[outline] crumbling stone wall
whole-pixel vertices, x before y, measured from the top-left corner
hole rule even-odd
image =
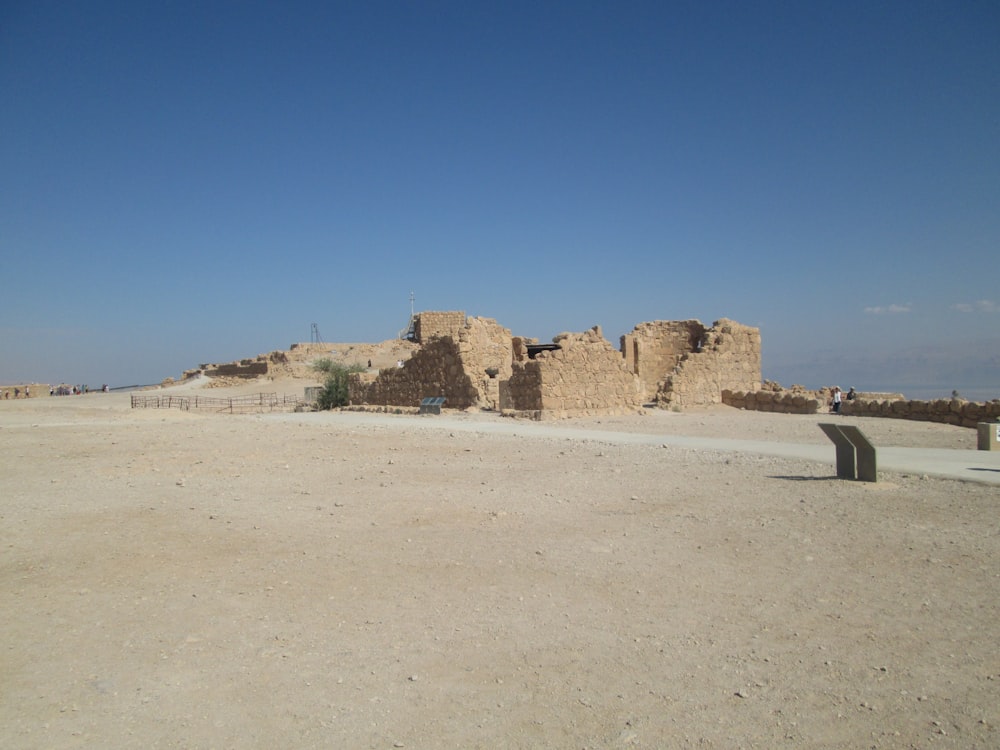
[[[211,377],[229,377],[252,378],[268,374],[268,360],[262,357],[252,360],[247,359],[226,364],[206,365],[203,370],[205,374]]]
[[[401,368],[386,368],[374,377],[361,374],[350,377],[349,397],[352,404],[365,404],[408,407],[417,406],[424,397],[445,396],[447,408],[499,408],[499,379],[509,377],[511,370],[511,333],[491,319],[473,317],[465,321],[463,313],[463,325],[454,334],[436,335],[423,343]],[[487,370],[495,373],[491,378]]]
[[[353,404],[359,396],[361,402],[379,405],[416,406],[425,397],[446,396],[449,408],[466,408],[475,403],[475,389],[466,377],[460,362],[458,344],[451,336],[433,338],[422,345],[402,367],[382,369],[364,391],[350,396]],[[363,380],[359,378],[351,378],[358,386]],[[349,388],[349,394],[357,388]]]
[[[596,327],[582,334],[563,333],[552,340],[560,349],[540,352],[531,360],[528,346],[536,341],[514,336],[490,318],[466,318],[464,312],[424,312],[414,317],[415,338],[420,342],[414,355],[400,368],[384,368],[378,375],[356,374],[350,380],[350,402],[355,405],[414,407],[425,397],[445,396],[448,408],[498,408],[507,413],[540,417],[625,413],[637,410],[645,401],[654,400],[661,406],[687,406],[720,402],[722,389],[757,390],[761,379],[759,330],[721,319],[708,329],[697,320],[642,323],[622,339],[622,351],[615,351]]]
[[[1000,400],[985,402],[974,402],[961,399],[911,400],[900,394],[859,393],[858,397],[852,400],[843,399],[840,414],[854,416],[893,418],[935,422],[975,428],[979,422],[1000,420]],[[721,403],[741,409],[783,413],[814,414],[828,413],[830,409],[830,389],[808,390],[795,386],[788,390],[781,388],[766,388],[756,392],[723,390]]]
[[[746,326],[727,319],[721,319],[704,331],[700,348],[683,355],[672,370],[657,384],[656,401],[660,407],[686,407],[721,403],[723,390],[757,391],[761,382],[761,339],[759,328]]]
[[[416,342],[421,344],[428,343],[432,338],[449,336],[458,341],[460,332],[466,325],[466,314],[461,311],[445,311],[443,312],[421,312],[415,316],[414,333],[414,338]]]
[[[887,400],[862,398],[842,402],[841,413],[846,415],[886,417],[943,423],[966,427],[975,428],[979,422],[987,422],[1000,420],[1000,400],[985,402],[974,402],[961,399],[917,400]]]
[[[538,412],[542,409],[542,378],[541,363],[536,359],[529,359],[526,346],[530,340],[523,337],[514,337],[512,344],[514,360],[510,377],[500,383],[500,407],[503,412],[510,414]]]
[[[213,378],[244,378],[248,379],[268,375],[272,365],[281,365],[288,362],[288,356],[286,352],[278,350],[266,354],[262,354],[252,359],[248,358],[224,364],[202,363],[197,368],[183,371],[182,380],[204,374]]]
[[[560,349],[538,353],[534,359],[527,358],[526,340],[515,340],[512,347],[521,359],[514,361],[510,378],[500,384],[501,407],[506,413],[543,418],[626,413],[640,410],[642,405],[642,388],[638,377],[627,366],[623,357],[603,337],[600,327],[596,326],[585,333],[563,333],[552,340]]]
[[[814,392],[796,391],[774,391],[770,390],[750,391],[735,391],[726,389],[721,392],[721,403],[737,408],[749,410],[797,414],[818,414],[824,406],[824,400]]]
[[[641,381],[644,401],[654,401],[661,382],[667,374],[671,373],[685,355],[697,351],[706,333],[706,327],[698,320],[680,321],[656,321],[640,323],[632,332],[621,337],[621,351],[630,370],[638,375]]]
[[[459,332],[459,355],[464,372],[477,391],[476,405],[482,408],[499,409],[499,384],[510,377],[512,372],[512,335],[510,330],[499,325],[494,319],[470,317]]]

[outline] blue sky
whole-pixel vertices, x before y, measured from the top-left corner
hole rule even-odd
[[[993,2],[606,2],[288,2],[6,2],[0,14],[0,384],[26,380],[123,384],[156,382],[202,362],[229,361],[309,340],[312,322],[328,342],[391,339],[407,323],[412,290],[417,310],[456,310],[496,319],[516,334],[541,338],[600,325],[612,344],[639,321],[732,318],[763,330],[764,376],[785,383],[938,386],[1000,390],[1000,4]]]

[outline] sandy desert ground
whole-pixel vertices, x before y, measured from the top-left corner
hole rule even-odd
[[[617,433],[677,434],[823,443],[816,418],[722,409],[521,425],[513,435],[490,428],[504,419],[491,415],[396,416],[328,413],[235,415],[129,408],[128,394],[96,395],[0,403],[0,578],[4,643],[0,665],[0,747],[21,748],[993,748],[1000,746],[1000,494],[996,486],[889,473],[873,484],[836,480],[831,463],[618,441]],[[880,445],[974,449],[975,431],[943,425],[867,419],[862,429]],[[301,381],[245,386],[245,390],[301,390]]]

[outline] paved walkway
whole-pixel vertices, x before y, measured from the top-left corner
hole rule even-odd
[[[933,476],[1000,485],[1000,451],[957,450],[922,448],[876,447],[877,470],[900,473]],[[707,449],[744,452],[804,460],[831,465],[831,473],[835,473],[836,462],[835,449],[832,441],[827,445],[811,445],[730,439],[693,438],[672,436],[664,436],[656,439],[661,443]]]
[[[646,434],[583,429],[554,426],[544,422],[468,420],[446,416],[408,419],[405,427],[463,432],[563,438],[614,444],[664,445],[704,450],[741,452],[797,459],[830,465],[831,474],[835,474],[836,458],[834,444],[803,444],[748,440]],[[881,447],[877,446],[877,470],[957,479],[1000,486],[1000,451],[958,450],[921,448]],[[400,425],[399,417],[362,412],[328,412],[317,416],[335,420],[340,423]],[[271,418],[288,417],[299,421],[303,415],[275,415]]]

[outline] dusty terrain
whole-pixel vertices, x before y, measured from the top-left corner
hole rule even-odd
[[[751,413],[725,409],[524,425],[515,436],[494,431],[495,416],[392,417],[334,413],[234,415],[129,408],[128,394],[0,402],[0,574],[5,648],[0,663],[0,746],[7,748],[801,748],[992,748],[1000,745],[1000,523],[997,486],[886,473],[877,485],[836,480],[830,464],[614,441],[615,431],[823,443],[816,417]],[[867,419],[864,431],[882,445],[975,449],[975,431],[942,425]],[[301,389],[302,381],[246,385],[243,390]],[[579,438],[582,428],[608,431],[608,441]],[[475,431],[449,429],[458,420]]]

